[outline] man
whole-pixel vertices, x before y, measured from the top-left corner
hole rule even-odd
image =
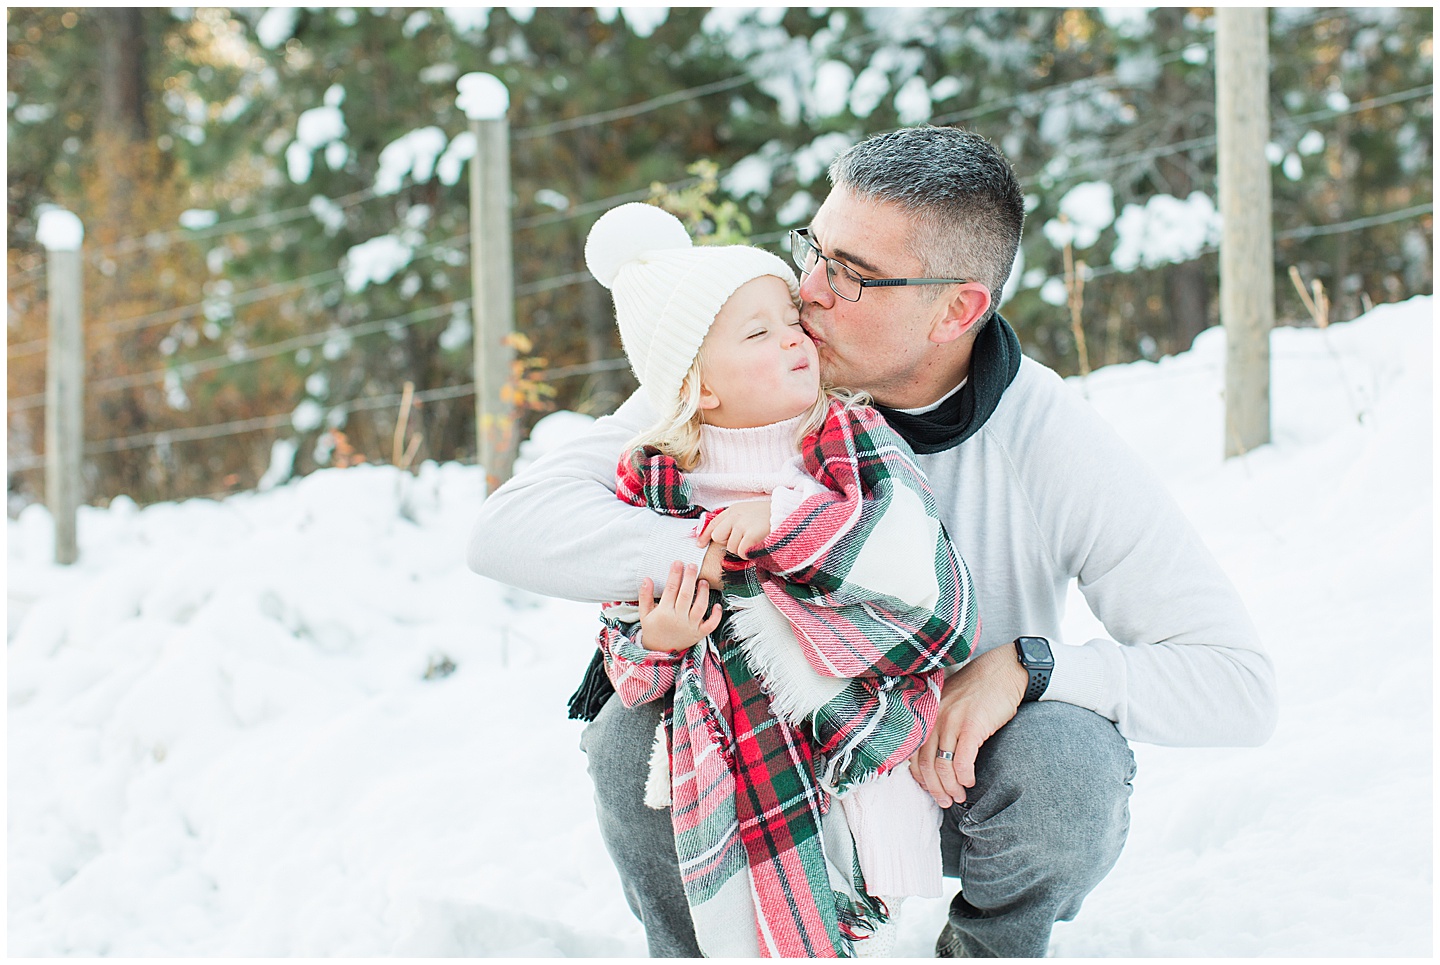
[[[1107,425],[1050,370],[1021,355],[1017,338],[993,305],[1012,267],[1023,224],[1023,195],[1005,158],[984,139],[963,130],[925,127],[880,134],[851,148],[830,167],[833,188],[808,229],[792,233],[793,254],[803,273],[801,321],[818,346],[823,375],[834,384],[867,391],[916,452],[936,494],[946,528],[974,577],[982,626],[975,657],[946,680],[936,726],[910,766],[943,809],[942,848],[945,871],[963,883],[935,949],[940,957],[1044,956],[1055,920],[1069,920],[1117,859],[1126,835],[1133,760],[1127,740],[1174,745],[1256,745],[1269,738],[1276,717],[1273,672],[1239,596],[1162,486]],[[696,546],[689,523],[622,506],[613,496],[613,469],[624,446],[655,415],[637,395],[576,446],[548,456],[488,498],[471,536],[469,565],[483,575],[551,595],[597,601],[632,598],[645,576],[662,585],[673,560],[684,561],[717,586],[720,551]],[[658,705],[628,708],[610,699],[584,734],[601,829],[654,956],[698,956],[678,872],[668,812],[646,808],[640,799]],[[1065,596],[1073,577],[1111,636],[1068,646],[1059,639]]]

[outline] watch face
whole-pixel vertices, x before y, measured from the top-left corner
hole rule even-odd
[[[1042,664],[1048,663],[1052,658],[1047,641],[1040,638],[1028,637],[1021,637],[1018,641],[1027,662],[1032,662]]]

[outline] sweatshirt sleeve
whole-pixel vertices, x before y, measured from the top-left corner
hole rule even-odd
[[[1060,700],[1086,707],[1110,719],[1127,739],[1174,746],[1255,746],[1268,740],[1276,725],[1277,705],[1273,667],[1238,592],[1158,477],[1087,404],[1077,398],[1067,404],[1066,418],[1049,423],[1054,430],[1027,443],[1046,455],[1042,472],[1034,461],[1024,480],[1041,534],[1047,534],[1059,569],[1077,577],[1079,589],[1110,635],[1075,646],[1057,645],[1053,677],[1042,699]]]
[[[613,414],[599,419],[583,437],[544,456],[487,497],[471,530],[466,559],[472,572],[540,594],[596,603],[634,599],[645,576],[662,587],[675,560],[701,565],[705,551],[692,536],[694,521],[665,517],[646,508],[627,505],[615,496],[615,468],[627,443],[655,420],[649,404],[638,391]]]

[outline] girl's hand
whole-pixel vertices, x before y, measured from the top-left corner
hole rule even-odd
[[[714,606],[708,618],[705,613],[709,600],[709,583],[704,580],[697,581],[698,569],[694,564],[685,565],[678,561],[673,563],[663,592],[658,601],[654,599],[654,582],[647,577],[642,583],[638,604],[641,616],[641,646],[652,651],[676,652],[690,648],[714,631],[721,621],[722,611],[719,605]]]
[[[762,544],[770,533],[771,502],[769,498],[734,504],[714,517],[708,527],[700,533],[697,541],[702,544],[708,542],[719,543],[725,546],[727,552],[744,559],[750,550]]]

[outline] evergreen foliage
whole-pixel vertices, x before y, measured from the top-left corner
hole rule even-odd
[[[1084,289],[1083,324],[1091,367],[1182,350],[1217,318],[1217,259],[1200,245],[1173,263],[1134,264],[1121,234],[1155,198],[1216,200],[1213,23],[1209,8],[1164,8],[1144,13],[1071,8],[629,8],[316,8],[144,9],[135,57],[95,56],[114,35],[101,9],[8,9],[9,447],[11,503],[39,498],[43,416],[44,258],[33,237],[41,204],[66,205],[87,224],[87,436],[93,447],[139,440],[89,457],[91,499],[127,492],[142,501],[249,488],[271,467],[274,441],[293,443],[295,473],[330,464],[390,460],[404,383],[418,390],[407,424],[421,440],[414,459],[474,458],[470,309],[467,120],[455,103],[458,76],[491,72],[509,87],[517,321],[525,348],[511,395],[536,414],[548,404],[600,414],[631,392],[606,294],[584,274],[583,240],[596,217],[620,201],[660,199],[707,239],[781,247],[786,230],[806,223],[826,194],[825,165],[850,143],[898,125],[929,122],[969,127],[999,144],[1020,173],[1030,205],[1023,255],[1005,309],[1029,353],[1067,374],[1079,369],[1063,278],[1063,237],[1092,270]],[[1431,288],[1432,202],[1433,13],[1428,9],[1276,9],[1270,12],[1277,314],[1289,324],[1311,324],[1288,271],[1325,284],[1335,321]],[[143,137],[116,131],[113,104],[126,65],[144,70]],[[1073,225],[1082,193],[1108,190],[1113,212],[1087,236]],[[173,433],[224,422],[251,428],[192,440]],[[1333,233],[1315,228],[1369,218],[1378,223]]]

